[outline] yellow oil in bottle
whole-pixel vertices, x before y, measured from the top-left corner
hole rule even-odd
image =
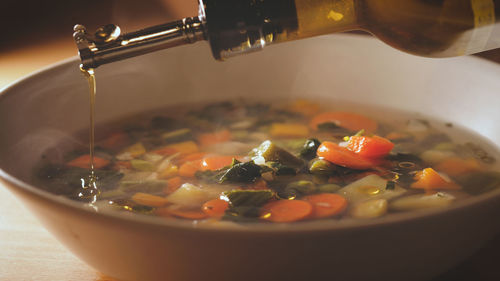
[[[474,53],[500,47],[500,0],[295,0],[298,27],[295,32],[288,32],[286,37],[278,41],[284,41],[350,30],[364,30],[373,34],[386,43],[398,49],[418,55],[432,57],[441,57],[456,56]]]

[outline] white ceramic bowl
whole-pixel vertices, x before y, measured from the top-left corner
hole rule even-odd
[[[500,230],[500,193],[496,191],[459,203],[448,209],[395,215],[372,221],[348,221],[340,223],[316,223],[266,225],[231,228],[221,226],[193,225],[188,222],[128,217],[112,213],[95,213],[78,203],[43,192],[33,187],[30,172],[44,150],[88,126],[88,101],[86,83],[77,68],[78,60],[72,59],[36,73],[3,90],[0,97],[0,178],[26,205],[60,241],[85,262],[108,275],[125,280],[170,280],[174,281],[211,280],[298,280],[426,280],[448,269],[471,254]],[[400,53],[372,39],[345,35],[318,38],[269,47],[265,51],[233,59],[223,63],[212,60],[208,47],[202,44],[168,50],[100,67],[98,72],[97,122],[111,121],[122,116],[168,105],[186,102],[220,100],[229,97],[278,98],[299,97],[339,100],[384,106],[422,113],[472,129],[496,145],[500,145],[500,94],[500,66],[480,59],[469,57],[441,60],[420,58]]]

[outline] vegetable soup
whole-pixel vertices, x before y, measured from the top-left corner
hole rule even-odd
[[[89,174],[90,157],[86,146],[82,145],[64,153],[64,157],[55,157],[48,150],[34,173],[41,188],[53,193],[92,204],[96,209],[112,209],[144,215],[189,220],[284,223],[318,219],[342,220],[346,218],[371,219],[395,213],[450,206],[456,202],[500,187],[500,173],[491,154],[477,137],[441,122],[411,117],[408,113],[390,117],[394,121],[388,122],[356,110],[351,111],[339,106],[324,106],[302,99],[277,106],[271,103],[260,103],[228,101],[199,106],[187,105],[183,108],[167,108],[161,112],[128,119],[96,142],[94,164],[96,180],[94,198],[83,196]],[[462,136],[457,139],[449,137],[454,134]]]

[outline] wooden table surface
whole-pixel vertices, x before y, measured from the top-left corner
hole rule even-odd
[[[79,260],[50,235],[10,192],[0,185],[0,281],[105,281],[113,279],[102,275]],[[60,40],[49,44],[23,48],[13,51],[0,53],[0,89],[15,80],[50,63],[75,55],[76,51],[72,42],[67,40]],[[500,260],[500,235],[471,258],[447,273],[432,281],[458,281],[462,280],[473,281],[500,281],[500,270],[497,265]],[[500,52],[495,52],[485,55],[493,60],[500,61]]]

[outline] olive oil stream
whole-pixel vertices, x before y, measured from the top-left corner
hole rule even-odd
[[[81,180],[82,184],[81,186],[81,190],[78,195],[81,199],[94,203],[97,199],[100,192],[97,185],[97,177],[95,173],[94,164],[94,156],[95,134],[95,108],[96,86],[95,73],[93,68],[86,69],[80,66],[80,70],[86,78],[89,86],[90,115],[89,138],[89,165],[90,173],[87,179],[83,178]]]

